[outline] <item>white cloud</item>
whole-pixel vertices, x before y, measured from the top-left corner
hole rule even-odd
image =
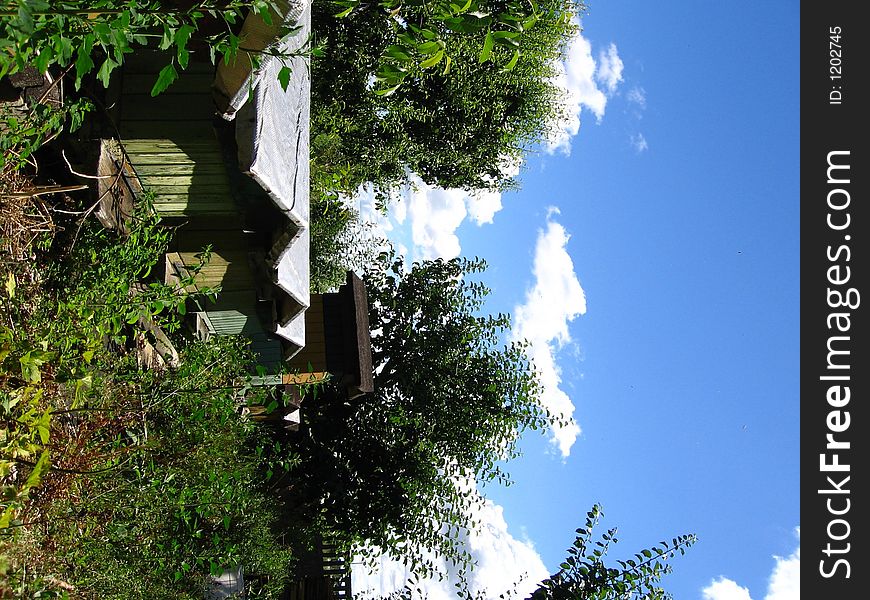
[[[722,577],[720,577],[703,590],[703,600],[751,600],[750,594],[748,589],[740,586],[732,580]]]
[[[599,52],[599,66],[596,75],[596,79],[604,85],[608,94],[614,94],[618,85],[623,79],[622,74],[624,66],[622,61],[618,54],[617,46],[612,42],[606,49]]]
[[[776,564],[769,580],[767,594],[765,600],[798,600],[800,596],[800,546],[786,559],[775,555]],[[799,540],[800,532],[799,526],[796,530],[796,535]]]
[[[648,143],[645,137],[642,133],[638,133],[631,136],[630,141],[631,144],[637,153],[642,153],[648,149]]]
[[[788,558],[774,556],[776,563],[770,576],[766,595],[764,600],[800,600],[800,547],[799,545]],[[748,589],[739,585],[733,580],[720,576],[702,590],[703,600],[752,600]],[[799,527],[794,531],[799,541],[800,531]]]
[[[546,229],[539,232],[535,252],[533,267],[535,283],[527,292],[524,304],[514,308],[515,322],[512,335],[518,340],[527,340],[530,345],[529,351],[543,387],[541,401],[552,413],[569,417],[569,422],[564,425],[554,425],[551,442],[558,447],[563,457],[568,457],[571,447],[581,431],[573,416],[575,407],[568,395],[561,388],[561,371],[556,359],[556,352],[571,340],[567,324],[586,311],[586,298],[576,274],[572,260],[566,249],[569,236],[565,229],[551,218],[558,210],[551,207]]]
[[[626,98],[628,102],[637,106],[641,110],[645,110],[647,104],[646,95],[644,88],[637,86],[635,86],[627,93]],[[640,116],[638,113],[638,119]]]
[[[430,187],[420,182],[416,190],[411,190],[403,201],[408,203],[407,210],[411,228],[413,244],[418,251],[414,258],[430,259],[438,257],[450,258],[458,256],[461,250],[456,231],[468,213],[465,199],[467,194],[461,190],[447,190]]]
[[[549,575],[541,558],[530,541],[516,539],[508,531],[502,508],[489,500],[485,500],[473,517],[482,523],[479,530],[466,537],[463,542],[476,564],[468,579],[471,594],[481,591],[488,598],[496,599],[501,594],[515,587],[519,598],[527,597],[535,588],[537,583]],[[359,597],[387,594],[403,587],[410,575],[408,568],[398,561],[382,556],[373,575],[364,567],[354,567],[352,575],[352,588]],[[456,568],[441,560],[436,563],[447,576],[442,579],[435,578],[422,581],[423,597],[429,600],[456,600],[456,590],[454,586],[459,580]],[[469,493],[479,494],[476,488]]]
[[[557,65],[554,83],[564,91],[567,111],[554,126],[547,143],[547,151],[552,153],[559,151],[569,155],[571,138],[579,132],[581,110],[585,109],[591,111],[600,123],[603,117],[609,94],[613,94],[622,78],[623,64],[615,44],[611,43],[606,49],[599,52],[599,65],[593,57],[591,43],[579,33],[569,46],[565,60]],[[601,83],[607,92],[600,89],[597,82]]]
[[[405,249],[404,255],[413,261],[440,258],[450,259],[461,255],[461,245],[456,231],[467,219],[479,226],[492,223],[495,215],[502,209],[501,192],[489,190],[468,191],[457,189],[445,189],[429,186],[417,177],[412,175],[412,183],[410,187],[394,192],[397,199],[390,203],[388,214],[384,215],[374,208],[374,192],[369,188],[362,188],[357,192],[356,204],[363,219],[371,223],[376,234],[391,240],[396,247]],[[514,162],[505,162],[503,171],[509,176],[515,176],[519,171],[519,165]],[[406,253],[410,247],[410,256]]]
[[[488,190],[472,192],[466,202],[469,214],[474,220],[477,225],[492,224],[493,220],[495,214],[502,209],[501,196],[500,192]]]

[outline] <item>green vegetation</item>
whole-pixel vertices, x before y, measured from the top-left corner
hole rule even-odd
[[[378,4],[361,4],[344,18],[336,18],[332,3],[314,3],[312,19],[323,55],[312,64],[312,135],[315,158],[335,172],[343,168],[352,187],[371,182],[384,193],[416,174],[429,184],[463,189],[506,188],[515,183],[505,172],[546,135],[555,119],[566,107],[553,80],[555,66],[578,27],[572,19],[585,8],[573,0],[545,0],[539,3],[473,1],[464,7],[435,1],[396,6],[396,18],[392,18]],[[329,160],[318,154],[316,141],[320,135],[332,137]],[[396,83],[385,73],[396,73],[402,84],[386,95],[378,87]],[[426,69],[426,56],[444,58]],[[511,69],[504,68],[504,62],[514,63]],[[451,10],[460,16],[447,16]]]
[[[678,553],[682,556],[696,541],[695,535],[682,535],[638,552],[630,559],[616,561],[618,567],[608,567],[605,563],[606,554],[618,541],[616,528],[611,528],[593,543],[593,529],[603,515],[600,505],[596,505],[587,513],[585,527],[576,530],[577,535],[557,573],[542,581],[528,600],[606,600],[620,598],[636,598],[644,600],[664,600],[672,597],[658,585],[662,577],[673,570],[667,561]]]
[[[694,535],[679,536],[670,542],[662,541],[633,555],[631,559],[615,561],[618,567],[609,567],[604,563],[610,548],[618,542],[615,528],[611,528],[593,543],[593,531],[603,514],[600,504],[587,511],[585,526],[576,530],[576,537],[558,571],[538,584],[527,600],[669,600],[673,597],[658,585],[663,576],[671,572],[672,568],[667,561],[678,554],[682,555],[697,541]],[[420,597],[419,579],[415,578],[399,590],[387,596],[384,600],[412,600]],[[471,594],[468,589],[466,576],[459,574],[460,584],[457,590],[457,598],[464,600],[487,600],[482,592]],[[516,590],[509,590],[502,598],[517,598]]]
[[[507,479],[495,462],[516,455],[515,440],[524,429],[545,429],[550,418],[537,401],[537,383],[521,344],[502,345],[499,338],[508,328],[508,316],[479,316],[488,289],[470,278],[484,268],[482,261],[434,261],[418,264],[405,273],[400,259],[385,254],[367,275],[371,330],[380,332],[373,339],[373,361],[376,368],[375,393],[339,403],[326,394],[306,404],[306,423],[294,449],[303,457],[306,503],[325,513],[325,518],[354,542],[376,544],[423,572],[431,571],[431,562],[424,559],[427,550],[461,562],[469,559],[459,539],[472,528],[472,508],[479,498],[468,492],[473,483]]]
[[[289,577],[293,554],[277,541],[284,531],[277,527],[280,505],[269,492],[268,465],[258,458],[272,440],[240,413],[248,402],[265,403],[260,389],[239,393],[255,364],[242,339],[218,339],[205,343],[174,336],[181,350],[178,370],[141,369],[137,352],[156,323],[168,332],[176,332],[188,298],[150,277],[172,233],[145,209],[135,217],[128,234],[119,237],[92,219],[31,247],[31,259],[4,268],[4,323],[0,328],[0,417],[4,423],[0,440],[0,471],[3,481],[0,551],[8,579],[0,590],[22,597],[44,588],[61,592],[70,584],[82,598],[201,597],[206,576],[241,563],[263,583],[256,597],[276,597]]]
[[[186,69],[189,62],[191,46],[196,46],[209,52],[213,64],[218,58],[233,59],[242,41],[231,27],[243,19],[250,9],[271,21],[271,3],[264,0],[195,0],[175,2],[163,2],[159,0],[21,0],[0,10],[0,76],[16,73],[31,64],[41,73],[55,65],[72,74],[77,88],[84,77],[96,69],[96,77],[107,86],[112,72],[123,64],[125,56],[137,48],[158,46],[162,50],[172,49],[174,53],[154,84],[152,95],[160,94],[178,77],[178,69]]]
[[[257,362],[241,336],[199,341],[182,324],[189,307],[205,298],[190,296],[192,278],[172,287],[163,283],[159,265],[174,232],[149,209],[146,193],[124,234],[104,229],[93,216],[92,199],[46,192],[55,182],[34,167],[44,146],[78,127],[90,105],[71,96],[62,110],[36,104],[17,116],[4,115],[0,138],[0,219],[3,225],[0,275],[0,597],[137,598],[200,598],[212,575],[243,565],[249,598],[277,598],[297,574],[295,567],[316,538],[335,540],[345,549],[377,545],[410,564],[418,577],[434,573],[427,551],[474,569],[460,540],[473,528],[474,485],[510,480],[500,465],[517,455],[516,439],[527,429],[542,430],[564,415],[551,415],[538,403],[539,386],[523,345],[503,342],[510,325],[508,315],[486,315],[483,260],[426,261],[405,269],[402,257],[382,253],[347,200],[364,184],[372,185],[384,203],[393,188],[417,175],[430,185],[500,189],[514,185],[506,170],[544,136],[563,104],[550,78],[583,6],[572,1],[448,3],[430,0],[407,6],[389,0],[379,5],[350,1],[315,3],[313,20],[321,51],[312,68],[311,277],[313,292],[334,289],[349,267],[364,274],[370,305],[376,391],[348,400],[331,384],[304,390],[304,426],[292,436],[251,416],[283,407],[274,389],[252,384]],[[229,58],[241,47],[236,27],[248,9],[270,18],[271,4],[263,0],[164,2],[20,0],[0,14],[0,76],[31,66],[58,69],[77,86],[90,78],[104,83],[130,52],[149,43],[173,50],[151,93],[164,91],[198,48]],[[603,564],[614,530],[592,545],[592,528],[601,513],[595,506],[558,573],[542,582],[532,598],[666,598],[657,581],[670,570],[664,560],[695,542],[687,535],[645,550],[616,569]],[[161,360],[159,331],[166,334],[179,355]]]

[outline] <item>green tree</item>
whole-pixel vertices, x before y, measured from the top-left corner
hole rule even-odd
[[[482,19],[488,24],[468,28],[446,18],[433,18],[434,2],[411,3],[390,18],[388,9],[376,4],[362,5],[342,19],[336,17],[331,3],[314,3],[311,21],[324,55],[312,65],[312,136],[335,135],[340,139],[339,151],[332,156],[332,168],[352,170],[352,184],[371,182],[383,189],[408,181],[409,173],[416,173],[429,184],[470,189],[509,187],[514,183],[505,170],[544,137],[565,108],[563,96],[553,81],[556,65],[578,27],[573,18],[586,8],[575,0],[544,0],[538,4],[483,0],[472,3],[462,15],[466,19]],[[440,52],[443,58],[437,64],[424,69],[421,65]],[[399,78],[401,85],[384,90],[383,86],[394,83]]]
[[[508,315],[478,315],[488,291],[484,285],[470,280],[485,267],[483,261],[439,260],[416,264],[406,273],[401,259],[385,254],[380,269],[366,277],[373,341],[373,362],[376,367],[374,393],[347,401],[325,394],[306,400],[306,427],[298,441],[304,467],[292,477],[293,484],[306,491],[304,501],[317,511],[325,511],[328,526],[351,535],[355,541],[371,543],[384,549],[422,573],[429,573],[433,564],[422,559],[426,550],[460,562],[468,558],[458,540],[474,525],[472,507],[483,499],[468,490],[477,482],[508,479],[498,463],[517,455],[516,442],[521,431],[546,427],[551,417],[537,401],[539,388],[522,344],[501,342],[509,323]]]
[[[678,553],[682,554],[697,541],[694,534],[680,535],[670,542],[662,541],[635,554],[633,559],[617,560],[618,568],[607,566],[604,561],[609,549],[618,542],[615,528],[611,528],[593,543],[593,530],[603,515],[600,504],[595,504],[587,514],[585,527],[576,530],[576,539],[568,549],[566,558],[556,573],[540,582],[527,600],[667,600],[673,597],[658,584],[663,577],[673,571],[667,561]],[[424,597],[419,577],[413,577],[403,588],[387,596],[382,600],[413,600]],[[467,574],[460,572],[456,595],[459,600],[487,600],[484,591],[470,592]],[[515,588],[504,593],[500,598],[515,598],[518,594]]]
[[[611,528],[593,543],[593,529],[603,515],[600,505],[596,504],[587,514],[585,527],[576,530],[577,536],[572,546],[568,548],[565,562],[561,563],[559,571],[542,581],[528,600],[665,600],[673,597],[658,585],[662,577],[672,572],[672,567],[666,561],[679,553],[684,554],[686,549],[696,542],[695,534],[681,535],[669,542],[662,541],[635,554],[633,559],[617,560],[618,568],[606,565],[604,561],[611,546],[617,543],[616,528]]]

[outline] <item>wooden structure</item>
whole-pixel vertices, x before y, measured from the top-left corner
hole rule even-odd
[[[101,170],[124,172],[131,197],[100,208],[100,217],[108,224],[119,225],[130,211],[131,198],[141,198],[143,192],[153,193],[153,209],[180,227],[164,264],[167,283],[178,282],[194,272],[198,288],[220,288],[217,301],[190,306],[194,329],[199,336],[242,334],[250,337],[261,364],[273,371],[305,345],[305,312],[309,306],[308,171],[308,101],[310,85],[304,55],[289,57],[294,76],[286,90],[279,85],[276,72],[285,62],[263,59],[261,69],[252,73],[249,59],[240,56],[234,65],[219,64],[217,68],[194,57],[173,85],[155,98],[149,93],[160,69],[171,59],[165,52],[145,51],[129,55],[111,83],[107,105],[112,105],[114,126],[100,133],[120,137],[121,145],[106,139],[100,154]],[[281,23],[301,24],[303,31],[278,49],[292,54],[305,40],[310,24],[310,5],[306,0],[280,1],[271,29],[253,12],[246,20],[242,29],[258,33],[247,40],[255,49],[274,44]],[[207,263],[200,260],[205,246],[211,247]],[[287,129],[291,131],[292,143],[286,140]]]
[[[352,600],[352,595],[350,562],[350,556],[346,553],[342,553],[336,545],[326,540],[318,539],[314,548],[301,558],[298,570],[298,579],[290,585],[282,600]]]
[[[292,372],[299,373],[285,376],[284,383],[307,383],[329,374],[343,387],[350,398],[374,391],[367,295],[363,281],[352,272],[348,272],[345,284],[335,293],[311,296],[311,304],[305,313],[306,347],[288,360]]]
[[[175,285],[193,276],[195,289],[220,288],[216,302],[203,300],[188,306],[192,328],[201,337],[242,334],[250,338],[259,361],[272,375],[257,378],[261,385],[284,385],[291,398],[291,414],[276,416],[298,424],[300,400],[293,384],[322,381],[329,373],[350,397],[373,390],[368,309],[363,281],[351,273],[337,294],[313,295],[309,293],[308,173],[309,70],[301,53],[280,60],[264,58],[258,71],[251,71],[251,61],[241,55],[234,64],[198,62],[195,54],[176,82],[155,98],[149,92],[169,56],[157,51],[132,53],[112,81],[106,103],[112,106],[114,125],[100,132],[106,137],[117,136],[121,141],[104,140],[99,163],[124,174],[130,198],[101,206],[100,215],[107,224],[121,226],[131,207],[123,205],[152,192],[154,210],[179,227],[164,264],[165,282]],[[264,49],[274,42],[282,22],[302,25],[302,31],[281,42],[280,50],[292,55],[306,39],[310,23],[310,3],[306,0],[280,0],[275,4],[282,12],[267,25],[258,14],[249,14],[242,26],[246,49]],[[278,82],[277,70],[289,63],[293,71],[286,89]],[[263,414],[255,418],[271,421],[277,417]],[[205,247],[210,247],[207,260],[203,261]]]

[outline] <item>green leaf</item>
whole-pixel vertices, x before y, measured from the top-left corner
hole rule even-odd
[[[163,29],[163,35],[161,39],[159,46],[158,46],[160,50],[165,50],[169,48],[172,44],[174,39],[174,33],[172,29],[168,24],[164,24]]]
[[[112,36],[111,29],[107,23],[103,22],[98,22],[93,25],[92,29],[97,39],[102,46],[107,47],[112,46]]]
[[[60,59],[61,64],[66,65],[71,57],[74,49],[71,39],[59,34],[51,38],[54,40],[53,44],[56,54]]]
[[[177,56],[179,64],[184,70],[187,66],[189,57],[189,53],[186,48],[191,35],[195,30],[193,26],[188,24],[184,24],[175,32],[174,41],[177,47]]]
[[[9,298],[14,298],[15,294],[16,286],[16,279],[14,274],[10,272],[7,277],[5,284],[6,291]]]
[[[434,66],[442,60],[444,56],[444,50],[440,50],[432,56],[419,64],[424,69]]]
[[[88,375],[76,380],[73,404],[72,408],[77,408],[81,406],[85,398],[86,391],[92,387],[92,375]]]
[[[189,61],[190,54],[188,50],[179,49],[177,55],[178,63],[182,70],[186,69],[188,65]]]
[[[355,7],[356,6],[352,6],[337,14],[333,15],[335,19],[336,18],[343,18],[347,16],[352,12]]]
[[[92,34],[87,34],[82,40],[81,44],[78,49],[75,65],[76,69],[76,84],[80,84],[81,78],[93,69],[94,63],[90,56],[95,38]]]
[[[479,56],[479,63],[483,63],[489,60],[491,55],[492,50],[494,41],[493,33],[489,32],[486,36],[484,43],[483,48]]]
[[[503,69],[504,72],[508,72],[514,69],[519,59],[520,55],[519,50],[515,50],[513,56],[509,62],[508,62]]]
[[[436,41],[428,41],[417,45],[416,49],[419,53],[429,55],[436,53],[437,51],[441,49],[441,44]]]
[[[101,66],[98,72],[97,77],[103,85],[104,87],[108,88],[112,71],[120,64],[108,56]]]
[[[286,91],[289,84],[292,71],[290,67],[285,65],[279,71],[277,77],[280,84],[282,88],[282,90]]]
[[[401,85],[396,85],[389,88],[379,90],[375,90],[372,92],[376,95],[384,97],[389,96],[396,92]]]
[[[178,74],[174,64],[170,63],[163,68],[159,73],[158,78],[153,87],[150,94],[153,98],[166,90],[177,78]]]
[[[46,72],[49,66],[54,60],[54,53],[52,47],[46,46],[41,51],[38,56],[34,60],[34,67],[41,73]]]
[[[15,506],[9,505],[0,517],[0,530],[8,528],[14,515],[15,511]]]
[[[395,45],[390,45],[385,49],[385,53],[391,58],[397,60],[406,62],[412,60],[408,50],[405,46]]]
[[[45,449],[41,454],[36,464],[27,479],[21,490],[22,493],[26,492],[30,489],[39,485],[40,483],[43,472],[47,470],[49,465],[49,450]]]

